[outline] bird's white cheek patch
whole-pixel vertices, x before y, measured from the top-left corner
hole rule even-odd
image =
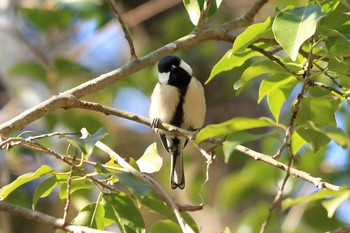
[[[161,84],[167,84],[169,79],[170,72],[166,72],[168,73],[158,73],[159,81]]]

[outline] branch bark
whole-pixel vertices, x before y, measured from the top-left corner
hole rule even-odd
[[[217,28],[208,29],[194,34],[190,34],[181,38],[158,49],[141,58],[132,60],[123,66],[117,69],[99,76],[72,89],[66,91],[56,96],[53,96],[40,104],[29,109],[8,121],[0,125],[0,134],[8,135],[23,128],[32,122],[39,119],[47,114],[55,111],[63,106],[69,105],[69,101],[71,97],[75,97],[79,99],[87,95],[102,89],[127,76],[155,63],[162,57],[167,54],[171,54],[181,50],[185,50],[205,41],[212,40],[221,40],[225,41],[230,31],[250,25],[253,21],[254,17],[262,7],[266,4],[268,0],[257,0],[249,9],[248,11],[239,18],[226,23]],[[67,104],[63,103],[68,100]]]
[[[52,226],[57,229],[61,229],[67,231],[77,233],[113,233],[109,231],[105,231],[97,230],[92,228],[70,224],[66,224],[61,218],[56,218],[52,216],[36,211],[26,208],[18,206],[3,202],[0,202],[0,211],[3,211],[7,213],[10,213],[14,215],[22,217],[26,219],[45,224]]]

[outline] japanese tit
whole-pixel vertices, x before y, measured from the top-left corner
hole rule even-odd
[[[155,87],[151,96],[151,101],[149,114],[154,126],[158,120],[188,130],[196,130],[202,127],[204,121],[206,109],[205,99],[203,87],[199,81],[193,76],[193,72],[190,66],[177,56],[169,55],[162,58],[158,64],[158,82]],[[172,189],[178,188],[183,189],[185,186],[185,181],[183,165],[183,150],[188,141],[186,138],[173,135],[163,130],[158,130],[157,132],[166,151],[171,154],[171,165],[170,176]]]

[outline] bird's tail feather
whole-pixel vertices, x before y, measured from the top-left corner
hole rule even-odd
[[[183,157],[182,150],[176,150],[172,152],[171,159],[171,188],[174,189],[178,188],[183,189],[184,189],[185,185],[185,180],[183,164]]]

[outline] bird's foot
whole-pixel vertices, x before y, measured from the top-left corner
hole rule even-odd
[[[152,119],[151,125],[150,125],[153,130],[156,131],[158,130],[159,126],[159,124],[160,126],[162,122],[159,118],[156,118]]]

